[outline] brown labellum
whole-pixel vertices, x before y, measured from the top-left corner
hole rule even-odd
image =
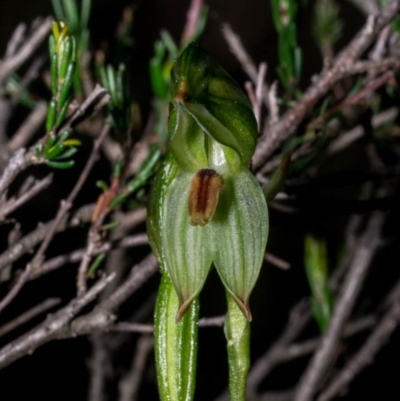
[[[184,102],[187,101],[188,96],[188,92],[187,83],[184,81],[180,81],[178,85],[178,86],[174,99],[180,102]]]
[[[223,185],[223,179],[215,170],[209,169],[201,169],[196,174],[191,183],[188,202],[188,209],[190,220],[190,224],[194,226],[200,225],[201,226],[205,226],[213,216],[217,206],[220,192]]]

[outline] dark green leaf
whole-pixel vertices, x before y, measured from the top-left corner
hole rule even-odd
[[[55,134],[51,134],[46,141],[43,149],[43,153],[45,154],[53,147],[56,142],[57,137],[56,136]]]
[[[106,256],[106,253],[102,253],[98,255],[94,261],[90,266],[88,270],[87,277],[92,277],[96,271],[97,271],[101,264],[104,260]]]
[[[57,104],[55,100],[53,99],[52,99],[49,104],[48,108],[46,124],[46,130],[47,132],[51,132],[55,126],[57,110]]]
[[[74,161],[63,162],[51,161],[47,160],[46,163],[49,166],[53,168],[60,169],[67,169],[73,167],[75,163]]]
[[[54,157],[51,159],[56,160],[63,160],[67,159],[71,157],[77,153],[78,149],[72,147],[68,149],[59,156],[58,157]]]

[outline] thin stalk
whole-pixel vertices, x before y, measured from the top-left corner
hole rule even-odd
[[[247,375],[250,365],[250,325],[239,308],[231,295],[227,292],[228,313],[226,318],[224,330],[227,341],[229,372],[229,383],[230,401],[246,401],[246,393]]]
[[[179,300],[168,274],[164,273],[162,279],[157,298],[155,316],[155,351],[158,381],[160,397],[161,401],[189,401],[193,400],[195,385],[197,354],[197,341],[199,304],[198,299],[194,300],[192,304],[182,319],[180,323],[176,323],[176,315],[179,308]]]

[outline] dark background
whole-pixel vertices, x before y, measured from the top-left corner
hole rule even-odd
[[[284,214],[271,209],[271,223],[268,250],[290,262],[292,267],[287,272],[266,264],[251,300],[253,314],[252,333],[252,361],[256,360],[279,334],[285,324],[290,307],[309,292],[302,263],[304,236],[310,232],[326,239],[329,249],[331,269],[335,266],[343,239],[343,231],[350,212],[326,206],[324,190],[316,190],[302,195],[303,211],[293,214]],[[88,387],[90,344],[86,337],[53,342],[40,348],[30,357],[25,357],[0,372],[0,401],[36,398],[42,400],[86,400]],[[92,44],[96,47],[112,38],[124,7],[135,4],[133,31],[135,44],[132,48],[132,91],[146,115],[151,106],[151,93],[148,74],[148,64],[153,52],[153,44],[161,28],[165,28],[179,41],[189,1],[145,0],[138,2],[115,0],[94,0],[90,23]],[[271,82],[277,77],[274,72],[277,62],[277,41],[271,18],[269,1],[265,0],[232,1],[226,0],[209,0],[210,17],[201,43],[238,82],[243,84],[246,77],[221,35],[221,22],[229,22],[235,31],[240,34],[245,46],[256,62],[268,61],[267,81]],[[400,334],[396,332],[390,343],[379,355],[373,366],[364,371],[353,383],[347,401],[365,398],[391,400],[400,399],[400,387],[398,383]],[[224,336],[220,328],[200,329],[198,378],[196,400],[213,400],[227,385],[227,371]],[[0,318],[2,323],[49,296],[61,296],[66,303],[73,295],[75,282],[69,266],[26,287],[11,307]],[[374,305],[383,297],[399,274],[398,240],[377,255],[358,307],[360,311],[369,304]],[[19,22],[30,22],[35,16],[52,14],[51,0],[20,1],[1,0],[0,5],[0,54],[3,54],[8,39]],[[68,193],[80,170],[79,163],[74,173],[59,175],[46,198],[22,209],[19,217],[25,233],[34,228],[39,212],[45,222],[54,215],[60,198]],[[302,87],[308,86],[312,74],[321,70],[321,60],[310,31],[312,24],[312,3],[301,17],[299,40],[304,53],[304,71]],[[274,370],[263,385],[264,390],[290,389],[295,385],[309,358],[303,358]],[[224,292],[215,271],[208,280],[202,295],[201,316],[212,316],[224,313],[225,307]],[[322,165],[322,170],[328,172],[346,169],[361,169],[366,165],[362,150],[356,145]],[[345,1],[340,1],[343,19],[345,23],[344,36],[336,47],[341,48],[363,24],[363,16]],[[83,246],[87,234],[82,230],[75,230],[57,237],[48,255],[59,253],[70,247]],[[154,367],[149,365],[140,399],[157,400]],[[151,280],[135,298],[122,309],[122,314],[129,315],[130,307],[133,311],[140,299],[157,290],[159,276]],[[332,191],[328,196],[352,199],[358,194],[358,186]],[[121,358],[121,367],[130,362],[135,342],[129,341]],[[108,178],[109,166],[96,166],[91,179]],[[398,213],[392,212],[387,231],[393,235],[398,231]],[[77,202],[83,204],[96,199],[98,192],[94,190],[82,195]],[[366,335],[360,334],[351,341],[353,348],[364,341]],[[311,337],[319,333],[313,323],[304,334]],[[1,346],[16,336],[14,332],[0,340]],[[30,327],[23,326],[20,335]],[[345,352],[344,361],[352,355]],[[40,323],[41,316],[32,323]]]

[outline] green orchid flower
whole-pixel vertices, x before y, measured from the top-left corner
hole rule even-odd
[[[226,288],[235,300],[247,319],[251,320],[249,297],[258,277],[262,262],[268,234],[268,216],[266,202],[261,188],[248,169],[251,157],[255,149],[257,137],[257,124],[249,102],[235,81],[196,44],[190,44],[175,63],[172,72],[172,95],[169,120],[170,141],[168,154],[154,184],[150,202],[149,231],[152,244],[160,260],[161,266],[170,275],[180,303],[177,318],[178,322],[201,291],[212,264],[214,264]]]
[[[228,293],[228,305],[238,305],[244,317],[244,321],[240,323],[244,338],[248,339],[248,324],[243,323],[251,320],[249,298],[260,272],[267,240],[269,227],[267,205],[262,189],[249,170],[250,161],[255,149],[257,138],[257,124],[249,101],[234,80],[197,44],[190,44],[178,58],[171,72],[172,85],[169,120],[169,150],[152,186],[149,203],[148,229],[151,246],[159,260],[163,276],[163,289],[167,280],[175,291],[160,291],[156,309],[156,337],[160,325],[166,322],[170,323],[173,312],[181,332],[191,332],[182,328],[191,324],[185,315],[194,316],[193,309],[199,310],[197,298],[202,289],[212,265],[214,265]],[[168,347],[166,338],[173,338],[170,344],[179,348],[180,335],[170,336],[165,331],[159,343],[156,339],[156,351],[159,366],[169,366],[165,351]],[[191,390],[180,396],[174,397],[170,388],[163,399],[190,399]],[[179,374],[175,381],[177,388],[175,395],[183,388]],[[171,378],[172,372],[166,370],[158,380],[167,375]],[[171,297],[177,297],[172,303],[164,300]],[[175,307],[166,313],[167,304]],[[228,316],[234,315],[237,321],[237,314],[229,312]],[[230,325],[228,332],[235,332]],[[230,297],[236,302],[229,302]]]

